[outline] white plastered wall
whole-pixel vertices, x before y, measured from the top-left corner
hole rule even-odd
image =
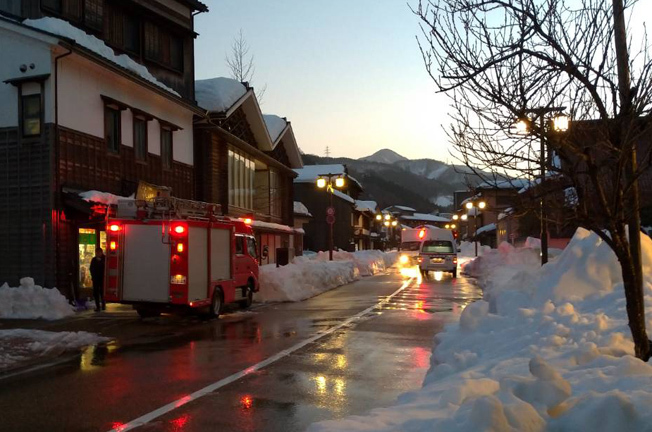
[[[161,95],[138,84],[128,78],[113,72],[79,55],[74,54],[59,62],[59,125],[101,138],[104,136],[104,103],[101,97],[103,95],[149,114],[157,118],[148,122],[148,148],[150,153],[160,155],[160,126],[158,118],[182,128],[173,133],[173,160],[193,165],[193,112]],[[122,114],[122,144],[133,147],[132,112],[126,109]]]
[[[53,111],[54,103],[52,95],[53,72],[52,67],[52,58],[49,42],[56,40],[46,36],[41,36],[35,32],[27,30],[23,30],[15,24],[0,22],[0,127],[18,127],[18,90],[16,86],[3,83],[7,80],[47,74],[51,74],[50,78],[45,82],[45,108],[44,119],[47,124],[54,121]],[[27,84],[24,90],[28,93],[40,92],[40,84]],[[26,66],[25,73],[20,70],[21,64]],[[29,67],[33,64],[34,68]]]

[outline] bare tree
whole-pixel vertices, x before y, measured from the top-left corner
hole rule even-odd
[[[448,133],[462,161],[478,175],[489,172],[489,182],[506,178],[548,178],[534,189],[538,200],[563,195],[578,224],[594,231],[613,249],[620,263],[624,284],[629,324],[638,358],[648,360],[651,354],[645,323],[641,256],[638,179],[650,175],[652,143],[652,64],[647,36],[642,28],[635,45],[626,19],[635,12],[637,0],[421,0],[413,11],[420,19],[423,36],[418,39],[427,70],[439,89],[451,98],[452,120]],[[573,120],[567,133],[556,133],[544,116],[562,105]],[[519,117],[530,125],[526,136],[514,133],[513,126]],[[546,142],[550,154],[541,151],[540,142]],[[545,167],[544,175],[539,171],[542,159]]]
[[[246,82],[253,87],[253,81],[255,74],[255,69],[254,56],[250,52],[251,48],[244,36],[242,29],[240,29],[238,36],[234,38],[231,48],[231,52],[225,59],[228,67],[231,73],[231,77],[241,82]],[[265,83],[256,93],[259,103],[262,103],[267,87]]]

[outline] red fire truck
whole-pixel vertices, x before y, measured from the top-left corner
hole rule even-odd
[[[219,316],[225,304],[237,302],[246,307],[251,305],[254,292],[259,290],[258,277],[259,273],[256,241],[249,220],[233,219],[218,215],[216,210],[219,206],[171,198],[157,199],[152,201],[128,203],[122,211],[120,202],[117,217],[107,220],[107,251],[104,292],[106,301],[132,304],[141,317],[156,316],[165,311],[176,312],[192,310],[210,316]]]

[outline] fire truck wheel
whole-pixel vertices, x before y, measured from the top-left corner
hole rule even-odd
[[[253,301],[253,288],[250,282],[250,285],[245,288],[246,291],[245,295],[245,299],[240,301],[239,302],[240,307],[244,308],[244,309],[248,308],[252,305]]]
[[[221,288],[215,288],[214,292],[210,312],[209,311],[210,316],[214,318],[218,317],[221,313],[223,308],[223,294]]]

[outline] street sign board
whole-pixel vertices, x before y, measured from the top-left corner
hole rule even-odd
[[[326,220],[328,224],[332,224],[331,225],[335,223],[335,219],[334,215],[327,215],[327,216]]]
[[[327,209],[327,215],[332,216],[335,214],[335,208],[331,206],[330,205]]]

